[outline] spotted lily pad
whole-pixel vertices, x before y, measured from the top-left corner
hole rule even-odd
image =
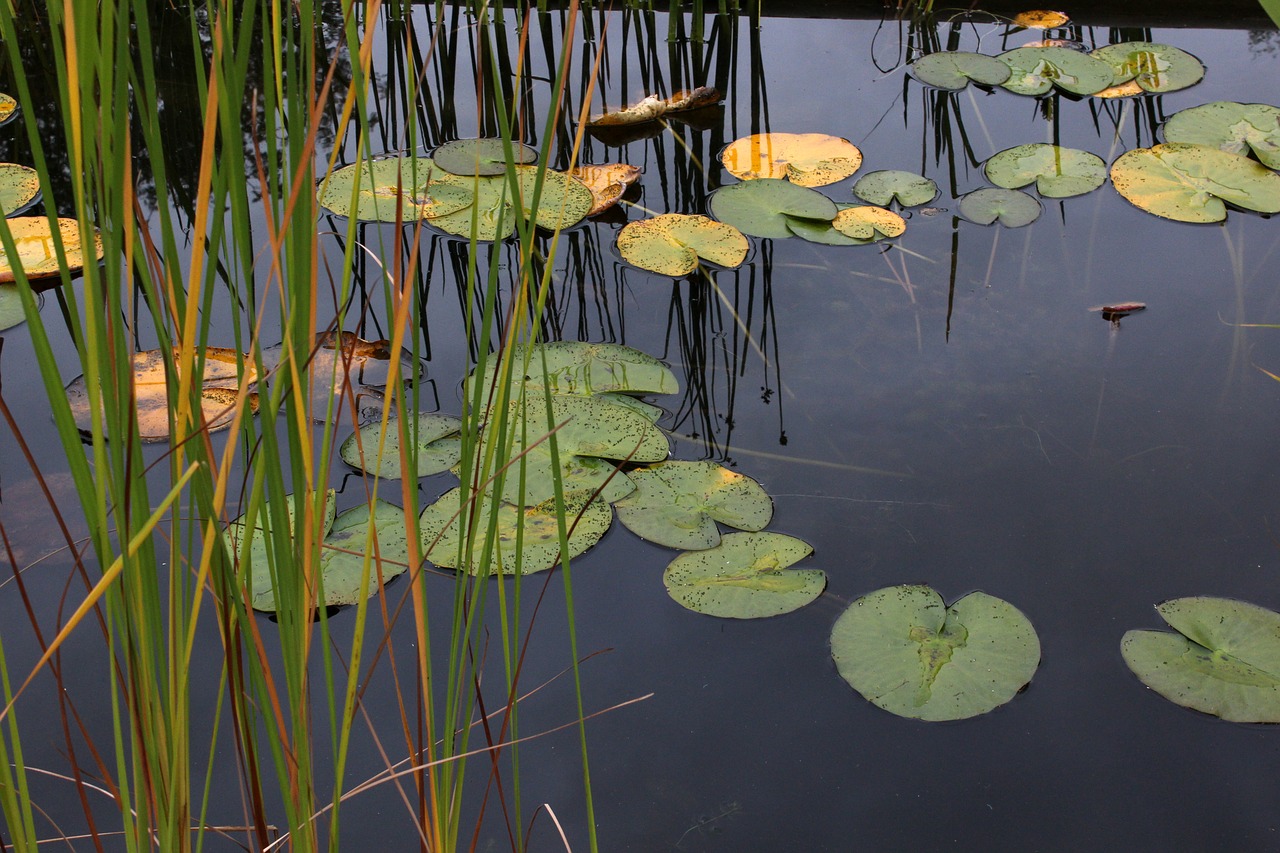
[[[1061,12],[1048,10],[1029,10],[1017,14],[1011,19],[1012,26],[1031,29],[1054,29],[1066,26],[1070,21],[1070,17],[1066,14]]]
[[[523,165],[537,162],[537,151],[519,142],[508,142],[499,138],[472,138],[456,140],[442,144],[432,152],[432,158],[438,167],[452,174],[462,176],[496,176],[505,174],[507,165],[506,149],[509,145],[514,164]]]
[[[959,51],[939,51],[922,56],[907,67],[911,75],[928,86],[953,91],[963,90],[971,81],[984,86],[998,86],[1006,82],[1012,73],[1010,66],[997,58],[978,53]]]
[[[1204,77],[1204,67],[1196,57],[1178,48],[1163,44],[1133,41],[1105,46],[1094,51],[1091,55],[1107,63],[1112,68],[1113,76],[1112,86],[1134,80],[1142,90],[1154,93],[1166,93],[1186,88],[1197,83]]]
[[[7,124],[18,116],[18,102],[11,96],[0,92],[0,126]]]
[[[380,420],[364,425],[340,446],[340,457],[349,465],[381,478],[398,479],[402,478],[401,433],[397,419],[390,419],[387,424],[385,438],[381,437],[382,425]],[[410,440],[416,444],[416,477],[422,477],[446,471],[458,463],[461,455],[461,444],[458,435],[462,422],[457,418],[436,414],[420,413],[406,426]]]
[[[773,507],[770,497],[756,481],[713,462],[701,461],[668,461],[629,472],[637,490],[616,504],[619,520],[634,533],[644,539],[669,547],[688,550],[713,548],[721,542],[717,521],[744,531],[762,531],[772,518]]]
[[[33,205],[41,196],[38,172],[30,167],[11,163],[0,163],[0,213],[7,217],[23,211]]]
[[[390,376],[392,358],[398,358],[397,381],[406,383],[422,373],[421,365],[403,347],[398,354],[391,351],[389,341],[366,341],[351,332],[344,331],[339,334],[321,333],[317,336],[312,352],[297,352],[297,363],[308,367],[309,407],[311,418],[320,421],[326,420],[329,403],[332,398],[335,413],[345,411],[348,406],[344,396],[348,390],[353,395],[357,412],[381,401]],[[278,373],[281,379],[290,375],[290,370],[279,369],[286,352],[284,343],[263,350],[262,359],[269,378]]]
[[[485,540],[493,513],[491,498],[482,496],[464,506],[461,502],[462,489],[453,489],[422,511],[419,524],[425,557],[437,566],[464,569],[472,574],[527,574],[552,568],[561,562],[555,501],[550,501],[521,510],[512,504],[501,502],[496,511],[496,534],[486,560]],[[569,557],[576,557],[598,542],[612,522],[612,509],[605,501],[588,501],[584,494],[565,495],[565,526],[568,531]]]
[[[23,305],[16,284],[0,284],[0,330],[11,328],[26,321]],[[41,296],[37,294],[37,306]]]
[[[762,178],[722,187],[714,192],[709,199],[710,210],[715,218],[734,226],[745,234],[766,238],[782,238],[790,236],[794,232],[788,227],[790,219],[815,220],[828,223],[836,217],[838,210],[835,203],[818,191],[775,178]]]
[[[786,179],[799,186],[814,187],[834,183],[852,175],[861,165],[862,155],[859,149],[846,139],[818,133],[768,133],[753,135],[736,140],[721,152],[721,161],[729,172],[741,180],[748,181],[761,178]]]
[[[854,600],[836,622],[831,635],[832,654],[840,675],[856,690],[874,704],[897,715],[931,721],[964,719],[988,712],[1012,699],[1032,679],[1040,659],[1040,645],[1036,632],[1023,613],[1009,603],[981,592],[970,593],[947,607],[939,593],[925,585],[905,585],[881,589]]]
[[[615,205],[629,187],[639,179],[642,171],[637,167],[622,163],[613,163],[600,165],[580,165],[570,170],[569,174],[575,179],[587,186],[593,196],[593,204],[587,215],[593,216],[606,210]]]
[[[788,219],[786,225],[792,233],[808,241],[829,245],[864,245],[899,236],[906,231],[906,222],[897,214],[880,207],[839,204],[837,216],[829,222],[810,220]]]
[[[1266,213],[1280,213],[1280,176],[1250,158],[1208,146],[1185,143],[1166,143],[1146,149],[1137,149],[1124,153],[1111,166],[1111,177],[1114,186],[1127,201],[1155,215],[1184,222],[1217,222],[1226,218],[1226,202],[1241,208]]]
[[[8,220],[7,225],[15,242],[17,266],[25,272],[28,279],[33,281],[58,277],[60,269],[49,220],[42,216],[30,217],[19,217]],[[73,274],[80,271],[88,258],[101,259],[104,254],[101,239],[95,229],[90,246],[86,246],[77,221],[70,218],[59,218],[56,223],[64,251],[68,270]],[[0,243],[0,283],[15,282],[14,259],[10,258]]]
[[[679,390],[678,381],[670,369],[657,359],[639,350],[619,344],[557,341],[541,344],[520,346],[506,359],[513,369],[511,398],[518,397],[518,382],[528,397],[539,397],[545,388],[555,395],[598,395],[612,393],[648,394],[652,393],[671,394]],[[486,404],[491,395],[491,386],[500,366],[498,358],[487,361],[484,375]],[[474,381],[474,371],[467,381]]]
[[[271,539],[272,521],[271,506],[262,506],[251,528],[244,514],[229,525],[224,534],[227,546],[234,559],[240,560],[245,546],[245,538],[249,537],[248,554],[251,585],[251,605],[255,610],[274,612],[277,608],[271,576],[271,565],[267,542]],[[323,533],[328,534],[334,524],[336,516],[335,493],[331,488],[326,494],[324,516],[320,521]],[[291,539],[295,536],[296,517],[293,496],[286,497],[287,515]],[[277,566],[284,565],[284,559],[282,555],[276,561]]]
[[[1280,107],[1262,104],[1248,104],[1218,101],[1183,110],[1170,117],[1163,129],[1166,142],[1208,145],[1234,154],[1246,154],[1251,151],[1265,165],[1274,170],[1280,170]]]
[[[960,200],[959,211],[964,218],[981,225],[990,225],[998,221],[1006,227],[1015,228],[1024,226],[1033,222],[1039,217],[1042,210],[1040,203],[1036,199],[1024,192],[1018,190],[999,188],[983,188],[967,194]]]
[[[1103,160],[1090,152],[1043,143],[1032,143],[1018,146],[1001,151],[989,159],[984,168],[987,178],[999,187],[1017,189],[1034,182],[1041,196],[1053,198],[1063,198],[1087,193],[1101,186],[1106,181],[1107,167]]]
[[[703,216],[672,213],[627,223],[617,237],[618,249],[624,260],[643,269],[674,277],[686,276],[697,269],[700,259],[729,268],[738,267],[745,258],[749,244],[743,233],[733,226]]]
[[[854,184],[853,191],[855,196],[873,205],[887,207],[894,201],[905,208],[927,204],[937,197],[939,191],[936,183],[932,180],[912,172],[897,170],[880,170],[867,173]]]
[[[1111,66],[1101,59],[1064,47],[1023,47],[1002,54],[997,58],[1011,68],[1011,76],[1002,86],[1012,92],[1027,95],[1044,95],[1056,87],[1074,95],[1091,95],[1112,85],[1114,76]]]
[[[495,177],[452,177],[468,189],[475,200],[474,205],[449,214],[433,218],[431,224],[449,233],[482,241],[504,240],[514,231],[517,211],[525,220],[532,220],[540,227],[550,230],[568,228],[582,220],[592,208],[594,202],[590,189],[565,173],[545,169],[537,209],[531,209],[538,180],[538,167],[517,165],[518,204],[506,175]]]
[[[670,563],[664,572],[663,580],[670,596],[684,607],[694,611],[724,618],[762,618],[791,612],[811,603],[825,589],[827,578],[822,570],[788,570],[789,566],[812,554],[812,547],[797,538],[770,532],[727,533],[714,548],[683,553]]]
[[[1246,602],[1214,597],[1188,597],[1164,602],[1155,608],[1174,631],[1132,630],[1124,635],[1120,649],[1127,664],[1143,683],[1172,702],[1234,722],[1280,723],[1280,614]]]
[[[446,173],[429,158],[422,156],[394,156],[350,165],[334,171],[319,185],[317,197],[320,204],[337,215],[351,217],[363,221],[407,222],[442,216],[470,207],[474,199],[469,188]]]
[[[409,558],[408,538],[403,509],[377,498],[373,503],[360,505],[337,515],[323,541],[321,559],[324,604],[328,606],[355,604],[361,600],[360,591],[368,573],[367,596],[371,597],[379,591],[379,575],[383,583],[407,570]]]

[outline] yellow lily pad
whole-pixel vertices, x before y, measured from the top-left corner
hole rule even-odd
[[[0,127],[13,120],[18,114],[18,102],[11,96],[0,92]]]
[[[623,163],[613,163],[598,165],[580,165],[570,170],[569,175],[589,188],[594,202],[587,215],[595,215],[615,205],[629,186],[639,179],[642,171],[637,167]]]
[[[745,258],[749,244],[744,234],[733,226],[700,215],[664,214],[649,219],[628,223],[621,231],[617,239],[618,249],[624,260],[636,266],[664,275],[677,277],[690,274],[698,267],[699,259],[730,268],[739,266]]]
[[[13,218],[8,221],[8,226],[15,242],[17,251],[16,265],[24,270],[29,281],[58,277],[60,273],[53,232],[46,216]],[[85,263],[86,249],[78,223],[75,219],[61,218],[56,221],[68,269],[73,274],[80,271]],[[14,260],[7,255],[0,243],[0,283],[10,283],[16,280]],[[104,254],[101,239],[96,230],[92,235],[92,260],[100,260]]]
[[[1069,15],[1061,12],[1048,10],[1030,10],[1016,14],[1011,21],[1014,26],[1031,29],[1053,29],[1063,27],[1070,21]]]
[[[1184,222],[1218,222],[1226,218],[1226,202],[1241,208],[1269,214],[1280,213],[1280,176],[1254,160],[1209,146],[1186,143],[1166,143],[1149,148],[1132,150],[1120,156],[1111,166],[1111,181],[1123,197],[1136,206],[1158,216]]]
[[[800,186],[815,187],[835,183],[854,174],[861,165],[862,155],[859,149],[846,139],[818,133],[767,133],[751,135],[734,141],[721,153],[721,161],[729,172],[741,180],[764,178],[784,178]]]
[[[35,203],[41,195],[41,191],[38,174],[35,169],[15,163],[0,163],[0,213],[7,217],[26,209]]]

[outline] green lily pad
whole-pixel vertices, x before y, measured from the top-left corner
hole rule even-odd
[[[19,106],[17,101],[11,96],[0,92],[0,126],[3,126],[16,118],[19,112]]]
[[[473,205],[449,214],[433,218],[430,223],[450,234],[485,241],[503,240],[514,232],[517,207],[506,174],[498,177],[451,177],[465,187],[476,201]],[[565,173],[545,170],[537,210],[530,209],[538,179],[538,168],[531,166],[516,166],[520,202],[519,211],[524,219],[531,219],[540,227],[551,230],[568,228],[585,218],[594,203],[590,189]]]
[[[741,530],[762,531],[772,518],[773,506],[770,497],[756,481],[713,462],[701,461],[668,461],[629,472],[636,491],[615,504],[619,520],[631,531],[642,538],[668,547],[687,550],[700,550],[714,547],[722,541],[716,521]]]
[[[809,604],[823,592],[828,578],[822,570],[788,570],[789,566],[812,554],[812,547],[797,538],[771,532],[727,533],[714,548],[683,553],[672,561],[665,570],[663,580],[670,596],[687,609],[724,618],[761,618],[788,613]]]
[[[41,197],[41,191],[38,174],[35,169],[22,165],[10,163],[0,163],[0,213],[7,217],[23,211],[33,205]]]
[[[1185,143],[1166,143],[1147,149],[1135,149],[1120,156],[1111,166],[1111,182],[1125,199],[1142,209],[1161,217],[1187,222],[1217,222],[1226,218],[1226,202],[1241,208],[1266,213],[1280,213],[1280,176],[1250,158],[1208,146]]]
[[[334,171],[319,185],[317,197],[320,204],[337,215],[351,217],[364,221],[407,222],[442,216],[471,207],[474,199],[469,188],[441,170],[430,158],[422,156],[396,156],[349,165]],[[355,196],[354,214],[352,190],[357,180],[360,184]],[[401,213],[397,220],[397,204]]]
[[[269,505],[260,508],[254,526],[250,528],[243,514],[228,526],[223,536],[234,559],[240,559],[246,536],[249,537],[249,557],[252,588],[251,606],[256,610],[271,612],[276,611],[276,604],[271,576],[267,542],[271,535],[271,512]],[[325,516],[321,521],[323,533],[327,535],[333,526],[336,516],[335,491],[331,489],[326,493],[325,506]],[[293,496],[289,494],[286,498],[287,504],[287,515],[291,539],[295,534],[295,508]],[[277,560],[283,565],[283,557]]]
[[[390,419],[387,424],[385,439],[380,440],[381,420],[363,426],[342,444],[339,452],[343,461],[355,468],[385,479],[398,479],[402,478],[400,430],[397,419]],[[461,428],[461,421],[457,418],[437,414],[419,413],[413,423],[407,425],[410,438],[415,441],[417,456],[415,477],[422,477],[446,471],[458,463],[461,455],[461,441],[457,434]]]
[[[677,379],[668,367],[644,352],[618,344],[559,341],[519,347],[510,354],[509,362],[518,374],[512,377],[512,399],[518,396],[517,381],[522,382],[526,396],[535,397],[547,389],[554,395],[571,395],[590,396],[616,392],[640,394],[672,394],[680,390]],[[486,402],[492,394],[491,387],[499,366],[497,357],[487,361],[484,377]],[[469,389],[474,373],[467,380]]]
[[[1040,204],[1036,199],[1024,192],[1018,190],[999,188],[982,188],[965,195],[960,201],[959,212],[965,218],[980,225],[990,225],[997,221],[1006,227],[1015,228],[1024,226],[1033,222],[1040,216],[1042,209]]]
[[[846,139],[819,133],[775,133],[756,134],[736,140],[725,148],[720,158],[726,169],[743,182],[761,179],[786,179],[795,184],[806,187],[822,186],[840,181],[856,172],[862,161],[861,151]]]
[[[867,173],[854,184],[853,191],[855,196],[873,205],[887,207],[894,201],[904,208],[927,204],[937,197],[939,191],[936,183],[932,180],[912,172],[897,170],[880,170]]]
[[[621,406],[637,413],[644,417],[652,423],[656,424],[666,412],[662,408],[624,393],[607,392],[595,395],[597,399],[615,405]]]
[[[367,597],[371,597],[379,591],[379,573],[383,583],[407,570],[409,558],[408,537],[403,508],[377,498],[372,505],[359,505],[336,516],[323,542],[321,566],[325,606],[338,606],[358,603],[365,576],[369,573]],[[370,528],[375,532],[370,540]]]
[[[1215,147],[1231,153],[1246,155],[1250,150],[1265,165],[1274,170],[1280,170],[1280,108],[1263,104],[1247,104],[1219,101],[1179,111],[1169,118],[1163,129],[1165,142],[1199,144]]]
[[[0,284],[0,330],[11,328],[25,322],[25,315],[21,299],[19,295],[17,286],[13,284]],[[37,306],[42,305],[42,297],[37,293]]]
[[[308,367],[311,418],[320,421],[326,420],[329,403],[332,398],[335,413],[342,413],[349,405],[344,395],[349,392],[354,396],[357,412],[382,399],[390,376],[392,359],[398,358],[397,382],[408,382],[422,373],[422,366],[403,347],[398,354],[391,351],[389,341],[366,341],[351,332],[344,331],[337,335],[326,332],[317,335],[313,353],[297,353],[297,363]],[[286,351],[284,343],[263,350],[262,359],[269,376],[277,372]]]
[[[460,509],[461,489],[454,488],[425,509],[420,518],[420,530],[427,559],[437,566],[465,569],[471,573],[528,574],[552,568],[560,563],[557,514],[553,500],[521,510],[514,505],[503,502],[497,507],[495,540],[486,561],[484,543],[493,511],[490,497],[476,497],[473,514],[470,506]],[[565,495],[566,524],[570,558],[576,557],[598,542],[612,522],[612,508],[601,499],[587,502],[587,495],[575,493]],[[474,537],[467,536],[473,525]],[[470,537],[470,546],[462,548]]]
[[[1200,81],[1204,74],[1204,67],[1196,57],[1176,47],[1155,43],[1134,41],[1109,45],[1094,50],[1091,55],[1107,63],[1112,68],[1113,80],[1109,85],[1118,85],[1132,80],[1145,91],[1155,93],[1166,93],[1186,88]]]
[[[925,585],[905,585],[880,589],[855,600],[837,620],[831,634],[832,654],[840,675],[863,696],[876,705],[897,715],[931,721],[964,719],[986,713],[1009,701],[1032,679],[1040,659],[1040,644],[1033,626],[1019,610],[1007,602],[981,592],[970,593],[947,607],[938,592]]]
[[[1041,196],[1053,198],[1064,198],[1083,194],[1098,188],[1106,181],[1107,168],[1103,160],[1090,152],[1042,143],[1032,143],[1018,146],[1001,151],[989,159],[983,169],[989,181],[1001,188],[1018,189],[1034,182]]]
[[[537,152],[532,148],[516,141],[508,142],[499,138],[473,138],[456,140],[442,144],[433,151],[432,158],[441,169],[458,176],[497,176],[505,174],[507,164],[506,146],[510,145],[514,164],[521,165],[537,162]]]
[[[1091,95],[1112,85],[1114,76],[1111,66],[1101,59],[1064,47],[1026,47],[1014,49],[1001,55],[997,58],[1011,68],[1011,76],[1001,85],[1010,91],[1026,95],[1040,95],[1049,93],[1055,86],[1069,93],[1079,95]]]
[[[929,86],[952,91],[963,90],[970,81],[986,86],[996,86],[1004,84],[1012,74],[1010,66],[997,58],[978,53],[959,51],[939,51],[922,56],[908,66],[908,71],[919,81]],[[874,199],[865,199],[876,203]]]
[[[8,220],[7,225],[13,238],[17,252],[17,266],[23,269],[30,281],[55,278],[61,275],[49,220],[43,216],[19,217]],[[95,229],[87,246],[76,219],[58,218],[57,225],[69,272],[73,274],[79,272],[89,258],[99,261],[103,256],[102,240]],[[0,283],[11,283],[16,280],[14,260],[9,257],[0,243]]]
[[[1280,614],[1246,602],[1214,597],[1190,597],[1166,601],[1155,608],[1175,631],[1131,630],[1123,636],[1121,648],[1125,662],[1143,683],[1172,702],[1234,722],[1257,722],[1280,723]]]
[[[723,187],[715,191],[709,199],[709,207],[714,217],[737,228],[745,234],[765,238],[784,238],[792,235],[788,225],[788,219],[831,221],[837,216],[838,209],[833,201],[815,190],[775,178],[761,178]]]
[[[837,204],[838,212],[836,217],[830,221],[788,219],[786,225],[792,233],[808,241],[828,245],[853,246],[864,245],[899,236],[906,231],[906,222],[897,214],[880,207],[848,204]]]
[[[668,276],[679,277],[692,274],[702,260],[728,268],[738,267],[746,257],[749,244],[743,233],[733,226],[703,216],[671,213],[627,223],[617,237],[618,250],[624,260],[638,267]]]

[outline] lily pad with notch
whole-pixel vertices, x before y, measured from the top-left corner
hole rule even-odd
[[[914,78],[926,85],[950,91],[963,90],[971,82],[990,87],[1002,85],[1008,80],[1012,72],[1010,66],[997,58],[978,53],[962,51],[938,51],[923,56],[911,63],[907,69]]]
[[[516,166],[515,170],[518,193],[513,193],[508,176],[488,177],[479,176],[465,177],[453,176],[452,180],[462,183],[474,197],[474,205],[449,214],[432,218],[431,224],[450,234],[480,241],[496,241],[510,236],[515,229],[517,215],[547,230],[565,229],[577,224],[588,214],[594,203],[591,192],[585,185],[562,172],[544,170],[536,210],[532,205],[539,178],[537,166]]]
[[[1131,41],[1104,46],[1093,51],[1091,55],[1105,62],[1111,67],[1114,76],[1111,85],[1119,85],[1133,80],[1142,90],[1151,93],[1165,93],[1183,89],[1200,82],[1204,74],[1204,67],[1196,57],[1176,47],[1164,44],[1138,41]]]
[[[1071,94],[1085,96],[1094,94],[1112,85],[1114,76],[1111,66],[1101,59],[1066,47],[1022,47],[1007,52],[996,57],[1011,68],[1011,76],[1002,85],[1005,89],[1020,94],[1037,96],[1047,94],[1055,87]]]
[[[1223,221],[1227,214],[1227,203],[1239,208],[1270,214],[1280,212],[1280,176],[1254,160],[1209,146],[1186,143],[1165,143],[1149,148],[1131,150],[1120,156],[1111,166],[1111,180],[1118,192],[1132,204],[1152,214],[1177,221],[1203,223]]]
[[[554,395],[572,395],[589,396],[609,393],[636,394],[672,394],[679,390],[678,381],[670,368],[654,357],[634,348],[619,344],[570,341],[554,341],[535,345],[518,345],[507,360],[513,371],[511,396],[516,398],[521,384],[527,397],[539,396],[547,388]],[[482,406],[493,396],[491,387],[500,365],[497,358],[489,358],[485,368]],[[468,393],[475,376],[474,370],[467,380]]]
[[[1026,226],[1038,219],[1042,211],[1039,201],[1028,194],[1019,190],[1000,188],[982,188],[967,194],[960,199],[959,212],[966,219],[979,225],[990,225],[997,222],[1006,227],[1013,228]]]
[[[325,606],[356,605],[361,599],[361,588],[367,583],[367,598],[379,592],[380,584],[407,571],[409,558],[408,537],[403,508],[376,498],[372,504],[362,504],[337,515],[322,543],[321,574]]]
[[[526,165],[536,162],[538,155],[536,150],[519,142],[490,137],[453,140],[437,147],[432,153],[432,159],[439,168],[457,176],[484,176],[488,177],[504,175],[508,166],[507,151],[509,145],[512,165]]]
[[[670,213],[629,223],[621,229],[617,238],[618,250],[624,260],[638,267],[667,276],[680,277],[691,274],[698,268],[700,260],[728,268],[738,267],[745,258],[749,247],[747,239],[737,227],[702,216]]]
[[[250,561],[251,603],[253,609],[266,612],[274,612],[277,608],[271,576],[271,553],[267,541],[272,539],[272,508],[269,503],[260,508],[252,528],[246,519],[247,513],[230,523],[222,535],[234,560],[240,560],[244,556],[247,538],[247,556]],[[320,520],[322,534],[328,535],[336,519],[335,490],[328,489],[325,496],[324,515]],[[286,512],[290,541],[296,537],[296,511],[294,495],[286,495]],[[275,560],[277,566],[284,565],[283,555]]]
[[[1027,617],[1010,603],[981,592],[972,592],[948,606],[937,592],[926,585],[904,585],[881,589],[856,599],[837,620],[831,634],[832,655],[841,676],[868,701],[896,715],[931,721],[955,720],[982,715],[1009,701],[1028,684],[1038,667],[1041,651],[1037,634]]]
[[[570,176],[587,186],[593,197],[593,204],[587,215],[593,216],[613,207],[621,198],[628,188],[638,180],[642,172],[638,167],[623,163],[612,163],[597,165],[579,165],[569,171]]]
[[[384,479],[400,479],[403,475],[401,451],[401,434],[398,417],[387,421],[385,438],[381,438],[382,424],[380,419],[362,427],[342,444],[339,451],[341,458],[350,466]],[[458,418],[432,413],[419,413],[406,427],[409,439],[416,445],[416,477],[428,476],[448,470],[459,462],[461,454],[461,441],[458,435],[462,425]]]
[[[994,184],[1005,189],[1018,189],[1034,183],[1041,196],[1052,198],[1066,198],[1087,193],[1101,186],[1106,181],[1107,167],[1103,160],[1090,152],[1043,143],[1031,143],[1003,150],[990,158],[984,166],[984,174]]]
[[[663,580],[669,595],[687,609],[722,618],[762,618],[784,614],[804,607],[821,595],[828,581],[822,570],[795,570],[788,567],[813,553],[811,546],[797,538],[773,532],[743,532],[726,534],[718,545],[710,549],[686,552],[675,558],[664,571]]]
[[[1280,170],[1280,107],[1264,104],[1250,104],[1218,101],[1182,110],[1169,117],[1163,128],[1165,142],[1199,144],[1215,147],[1230,153],[1246,155],[1250,152],[1267,167],[1273,170]]]
[[[361,221],[409,222],[447,215],[470,207],[475,199],[467,186],[442,170],[431,158],[425,156],[403,155],[363,161],[335,170],[318,186],[317,197],[320,204],[338,216],[351,217]]]
[[[1121,651],[1127,665],[1144,684],[1173,703],[1235,722],[1280,723],[1280,614],[1247,602],[1211,597],[1188,597],[1167,601],[1157,606],[1158,613],[1175,631],[1131,630],[1122,638]]]
[[[835,203],[818,191],[776,178],[761,178],[719,188],[710,196],[709,205],[712,215],[720,221],[731,225],[748,235],[765,238],[783,238],[791,236],[793,232],[789,226],[791,220],[814,220],[825,224],[834,220],[839,211]]]
[[[819,133],[776,133],[753,134],[734,141],[722,151],[720,158],[726,169],[740,180],[749,181],[763,178],[786,179],[799,186],[814,187],[835,183],[854,174],[861,165],[862,155],[859,149],[846,139]]]
[[[880,207],[888,207],[894,200],[903,208],[913,207],[927,204],[937,197],[939,190],[937,184],[933,180],[912,172],[900,170],[881,170],[867,173],[854,184],[853,192],[859,199]]]
[[[849,204],[837,204],[838,212],[835,218],[829,222],[810,220],[788,219],[787,227],[793,234],[811,242],[832,245],[852,246],[865,245],[900,236],[906,229],[906,223],[900,215],[881,207]]]
[[[60,278],[61,272],[52,230],[48,218],[41,216],[11,218],[7,222],[17,252],[16,266],[24,271],[29,281],[35,282]],[[70,274],[79,273],[88,260],[99,260],[104,256],[100,235],[94,230],[89,241],[85,241],[77,220],[69,218],[58,218],[57,223],[58,234],[63,247],[67,268]],[[0,283],[11,283],[16,280],[15,259],[9,257],[0,243]]]
[[[620,522],[638,536],[654,543],[678,549],[699,550],[715,547],[722,541],[717,522],[745,531],[762,531],[772,518],[773,501],[756,481],[713,462],[703,461],[668,461],[630,471],[636,491],[615,504]]]

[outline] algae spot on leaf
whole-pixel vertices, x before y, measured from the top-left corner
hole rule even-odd
[[[1002,188],[982,188],[962,196],[959,206],[959,213],[966,219],[977,224],[988,225],[998,222],[1006,227],[1015,228],[1025,226],[1033,222],[1040,216],[1042,209],[1040,203],[1033,197],[1022,191]]]
[[[1221,221],[1227,217],[1225,202],[1240,208],[1270,214],[1280,212],[1280,176],[1247,157],[1209,146],[1186,143],[1166,143],[1146,149],[1135,149],[1120,156],[1111,166],[1111,180],[1118,192],[1132,204],[1155,215],[1179,221],[1203,223]]]
[[[742,530],[762,531],[772,518],[773,506],[770,497],[756,481],[713,462],[701,461],[668,461],[633,470],[629,475],[637,490],[615,504],[618,516],[623,525],[641,538],[669,547],[688,550],[710,549],[722,541],[716,522]]]
[[[837,217],[838,209],[835,203],[818,191],[776,178],[760,178],[719,188],[710,196],[709,207],[716,219],[734,226],[745,234],[765,238],[784,238],[793,235],[789,223],[791,219],[814,220],[828,223]]]
[[[60,268],[52,229],[46,216],[10,218],[7,224],[13,238],[17,252],[17,258],[10,258],[0,243],[0,283],[13,283],[16,279],[15,267],[22,269],[31,282],[60,277]],[[58,237],[62,244],[68,271],[72,274],[79,272],[88,260],[99,260],[104,256],[100,235],[94,230],[89,241],[84,240],[77,219],[59,218],[57,222]]]
[[[1251,151],[1264,165],[1274,170],[1280,170],[1280,108],[1270,105],[1218,101],[1179,111],[1169,118],[1163,129],[1164,141],[1172,143],[1190,143],[1211,146],[1234,154],[1246,154]]]
[[[836,622],[831,633],[831,649],[839,674],[857,691],[874,704],[897,715],[931,721],[964,719],[986,713],[1012,699],[1032,679],[1041,657],[1037,633],[1024,614],[1007,602],[981,592],[970,593],[947,607],[939,593],[925,585],[905,585],[878,590],[853,601]]]
[[[1144,91],[1154,93],[1166,93],[1186,88],[1197,83],[1204,77],[1204,67],[1196,57],[1178,48],[1165,44],[1134,41],[1104,46],[1093,51],[1091,55],[1107,63],[1113,71],[1112,85],[1119,85],[1132,80]]]
[[[798,186],[813,187],[834,183],[854,174],[862,163],[862,155],[859,149],[846,139],[818,133],[779,133],[756,134],[736,140],[725,148],[720,158],[726,169],[740,180],[747,181],[764,178],[787,179]]]
[[[745,236],[737,227],[702,216],[671,213],[629,223],[620,231],[617,240],[618,249],[624,260],[638,267],[664,275],[679,277],[692,273],[698,266],[699,259],[730,268],[739,266],[745,258],[749,245]]]
[[[0,212],[6,217],[22,212],[34,204],[41,197],[41,191],[38,174],[35,169],[22,165],[10,163],[0,163]]]
[[[972,52],[956,51],[939,51],[922,56],[908,66],[908,70],[917,80],[926,85],[951,91],[963,90],[970,81],[986,86],[998,86],[1006,82],[1012,73],[1010,66],[994,57]]]
[[[537,162],[537,151],[523,143],[496,138],[470,138],[450,141],[439,146],[432,153],[432,159],[439,168],[457,176],[497,176],[505,174],[507,165],[507,149],[509,145],[513,165],[523,165]]]
[[[416,446],[416,477],[422,477],[446,471],[458,463],[461,455],[461,444],[458,435],[462,422],[456,418],[438,414],[420,413],[404,424],[408,440]],[[385,437],[382,436],[381,420],[363,426],[340,446],[340,457],[350,466],[385,479],[399,479],[403,476],[402,467],[400,422],[398,418],[388,420]]]
[[[1091,95],[1113,85],[1114,77],[1111,66],[1101,59],[1064,47],[1026,47],[1014,49],[1001,55],[997,58],[1011,68],[1011,76],[1002,86],[1012,92],[1027,95],[1042,95],[1048,93],[1055,87],[1074,95]]]
[[[935,181],[912,172],[899,170],[880,170],[867,173],[854,184],[853,191],[855,196],[873,205],[887,207],[894,201],[905,208],[927,204],[937,197],[939,190]]]
[[[669,595],[687,609],[724,618],[762,618],[791,612],[811,603],[825,590],[827,579],[822,570],[795,570],[787,568],[812,553],[812,548],[801,540],[781,534],[768,532],[727,533],[714,548],[683,553],[670,563],[664,572],[663,579]]]
[[[1246,602],[1214,597],[1190,597],[1166,601],[1157,607],[1158,612],[1175,631],[1131,630],[1125,634],[1120,648],[1126,663],[1144,684],[1172,702],[1234,722],[1280,723],[1280,614]]]
[[[1101,158],[1089,152],[1043,143],[1033,143],[1013,147],[1000,152],[989,159],[984,168],[985,175],[995,185],[1009,189],[1018,189],[1034,182],[1041,196],[1053,198],[1064,198],[1083,194],[1098,188],[1106,181],[1107,167]]]

